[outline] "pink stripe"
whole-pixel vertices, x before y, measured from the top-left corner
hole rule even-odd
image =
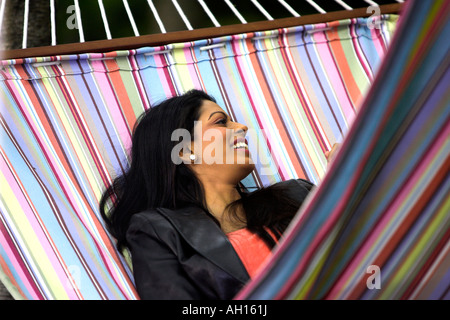
[[[189,71],[190,79],[192,81],[191,85],[195,88],[200,89],[202,88],[202,84],[199,80],[200,76],[196,69],[197,65],[192,57],[193,55],[192,50],[194,49],[190,47],[191,48],[187,48],[183,49],[183,53],[187,63],[186,67],[187,67]]]
[[[47,259],[48,259],[53,267],[52,273],[56,273],[60,284],[68,278],[62,267],[60,262],[55,253],[53,247],[48,243],[51,241],[43,231],[40,223],[38,222],[34,212],[23,193],[21,188],[17,183],[9,168],[2,157],[0,164],[0,170],[4,175],[8,183],[21,207],[22,211],[25,215],[27,220],[31,226],[34,234],[39,241],[38,242],[46,254]],[[35,253],[30,253],[30,258],[36,262],[45,258],[40,256],[36,258]],[[65,290],[71,299],[79,297],[71,290],[69,291]],[[25,241],[25,246],[28,247],[28,245]],[[27,239],[26,235],[23,236]]]
[[[306,104],[302,106],[307,108],[311,116],[311,120],[310,125],[315,134],[315,138],[318,144],[321,145],[320,141],[323,141],[327,148],[330,148],[330,144],[329,140],[324,131],[324,129],[320,118],[317,114],[316,109],[312,105],[310,95],[314,95],[316,93],[312,91],[309,93],[305,88],[304,81],[309,79],[307,78],[302,78],[299,73],[298,69],[295,63],[292,59],[292,55],[289,47],[287,46],[285,51],[287,59],[286,67],[291,66],[291,70],[293,71],[293,76],[292,83],[298,83],[299,94],[303,97],[302,101]],[[313,130],[315,126],[316,130]]]
[[[276,297],[278,300],[289,293],[292,287],[297,281],[314,252],[323,239],[332,228],[341,214],[342,210],[346,207],[348,201],[352,195],[355,187],[374,146],[379,132],[377,132],[372,141],[359,161],[359,167],[355,168],[355,170],[351,180],[349,181],[348,186],[341,198],[330,215],[328,220],[322,225],[321,229],[317,232],[317,236],[313,239],[308,247],[308,249],[294,272]],[[319,187],[311,201],[306,204],[302,212],[304,212],[290,223],[295,226],[285,238],[286,243],[292,242],[302,225],[301,221],[310,214],[317,205],[317,199],[321,198],[320,194],[324,189]],[[333,172],[341,161],[340,158],[342,158],[349,146],[346,142],[341,146],[341,150],[336,156],[329,170]],[[326,175],[320,185],[327,185],[333,177],[330,175]],[[276,260],[279,252],[280,256],[285,249],[275,253],[274,260]],[[356,126],[352,126],[349,135],[358,128]]]
[[[359,162],[359,166],[355,168],[354,173],[345,190],[340,200],[336,205],[329,218],[318,232],[316,237],[311,242],[307,251],[288,281],[278,293],[275,299],[280,299],[287,295],[300,276],[306,264],[316,249],[323,237],[331,228],[340,215],[343,209],[352,195],[355,187],[374,146],[377,138],[380,133],[379,129],[375,134],[371,142],[367,147]],[[325,189],[319,186],[310,201],[306,203],[302,210],[291,223],[294,227],[288,233],[282,243],[288,243],[292,242],[299,230],[303,225],[303,221],[314,209],[318,205],[317,201],[322,198],[321,193]],[[237,298],[245,296],[255,288],[257,283],[263,278],[263,276],[282,255],[288,247],[282,245],[275,251],[272,259],[272,263],[268,264],[250,284],[244,288]],[[346,153],[348,148],[350,147],[348,143],[343,143],[340,151],[336,156],[328,169],[331,173],[337,170],[342,158]],[[320,185],[327,185],[334,177],[330,175],[326,175]],[[347,136],[351,136],[354,131],[357,130],[357,126],[351,126]],[[385,110],[387,115],[392,108],[392,105]],[[382,122],[379,127],[382,128],[385,122]],[[334,64],[334,61],[330,62]]]
[[[43,152],[43,154],[47,160],[51,170],[55,175],[56,180],[57,180],[62,192],[69,203],[72,209],[76,212],[80,211],[76,209],[76,205],[73,200],[73,197],[70,197],[71,193],[68,192],[68,187],[66,183],[66,179],[61,179],[61,177],[65,175],[55,167],[55,163],[59,163],[57,159],[53,158],[52,152],[48,151],[47,144],[41,142],[41,140],[38,139],[36,140],[40,147]],[[38,137],[41,135],[37,135],[37,131],[36,127],[33,122],[28,119],[32,116],[26,112],[26,111],[18,102],[18,106],[25,120],[33,133],[33,137]],[[11,88],[15,86],[10,86],[12,92],[17,92]],[[26,100],[27,102],[30,100]]]
[[[369,80],[373,80],[373,76],[371,68],[362,49],[361,49],[359,41],[356,33],[355,26],[356,25],[350,25],[350,26],[349,30],[351,34],[353,47],[355,51],[358,60],[360,64],[363,68]],[[385,54],[381,54],[383,55],[378,55],[381,57]]]
[[[325,35],[325,33],[319,32],[314,34],[314,37],[317,42],[315,45],[317,50],[318,56],[320,58],[328,79],[331,84],[334,91],[339,102],[339,105],[345,115],[348,124],[352,123],[355,117],[355,113],[352,107],[352,103],[348,95],[341,76],[338,69],[330,48],[328,45],[328,40]]]
[[[16,97],[14,97],[21,112],[21,113],[25,119],[42,151],[49,164],[51,168],[52,172],[54,172],[57,180],[61,186],[65,195],[68,199],[73,209],[76,207],[70,197],[68,197],[67,190],[68,189],[67,184],[64,183],[65,180],[61,180],[60,177],[65,175],[57,169],[54,164],[60,162],[56,160],[50,161],[55,158],[53,158],[53,152],[50,151],[47,146],[47,143],[43,143],[42,139],[38,139],[41,137],[40,130],[36,127],[35,122],[32,118],[35,119],[35,115],[32,116],[31,114],[27,113],[28,112],[21,103],[20,96],[17,91],[14,84],[9,87]],[[27,99],[27,93],[24,87],[22,86],[25,99],[27,105],[31,103],[29,99]],[[15,84],[21,84],[20,82],[18,83]]]
[[[93,72],[93,75],[105,102],[105,106],[109,109],[111,120],[114,124],[115,128],[117,129],[117,133],[118,137],[121,137],[125,145],[131,141],[130,133],[125,119],[123,114],[121,111],[121,107],[116,97],[116,94],[113,89],[109,79],[107,75],[107,71],[108,71],[102,61],[91,61],[92,66],[95,70],[101,72]]]
[[[264,108],[256,107],[256,101],[262,98],[257,94],[262,94],[261,90],[254,86],[254,80],[246,77],[247,73],[245,70],[245,65],[254,67],[251,61],[246,62],[245,59],[249,59],[245,55],[240,57],[239,52],[239,42],[233,43],[233,48],[236,53],[235,60],[236,64],[239,74],[242,79],[242,83],[245,88],[248,97],[255,115],[263,132],[272,125],[268,125],[269,118],[266,122],[263,117],[257,111]],[[277,168],[282,180],[286,180],[287,172],[281,161],[277,160],[276,154],[282,154],[282,153],[276,143],[274,145],[276,152],[273,152],[272,146],[269,141],[270,140],[266,139],[270,154],[275,162]],[[266,116],[271,117],[271,113],[266,113]],[[242,64],[240,60],[244,60]]]
[[[163,54],[157,54],[153,56],[155,60],[155,64],[158,66],[157,68],[158,78],[164,90],[165,96],[167,97],[171,97],[177,91],[175,90],[174,89],[175,85],[170,77],[168,67]]]
[[[142,79],[139,72],[139,67],[137,64],[135,55],[131,55],[128,59],[133,71],[132,70],[132,75],[138,91],[139,93],[140,100],[143,104],[144,105],[144,109],[146,110],[150,108],[149,99],[146,94],[146,92],[142,82]]]
[[[10,260],[12,264],[14,271],[18,274],[19,278],[15,278],[16,282],[22,285],[26,288],[27,292],[24,292],[25,296],[28,292],[32,297],[27,297],[34,300],[38,300],[42,297],[36,293],[31,285],[29,280],[26,275],[23,271],[24,263],[23,265],[23,260],[18,261],[16,258],[16,254],[11,250],[8,242],[1,231],[0,233],[0,244],[2,248],[6,253],[6,255]]]
[[[385,55],[386,51],[386,47],[381,33],[379,29],[375,28],[374,28],[370,30],[372,37],[373,44],[376,50],[379,57],[383,57]]]
[[[410,177],[400,190],[397,196],[393,197],[394,200],[385,211],[380,221],[373,230],[368,238],[363,243],[357,254],[353,257],[352,262],[346,267],[345,271],[334,286],[327,297],[329,299],[344,299],[348,296],[340,289],[344,288],[349,279],[352,279],[357,270],[358,266],[367,254],[371,252],[374,254],[374,250],[379,253],[384,247],[377,247],[376,242],[380,240],[383,232],[391,227],[396,215],[400,214],[399,209],[404,203],[415,199],[407,199],[411,195],[413,189],[417,186],[420,179],[424,176],[438,153],[442,151],[450,134],[450,126],[434,141],[431,150],[430,148],[421,160],[417,169],[413,169]],[[347,288],[347,294],[351,294],[351,288]],[[387,243],[389,239],[382,239]],[[394,235],[393,231],[388,234]],[[403,218],[407,215],[403,213]],[[344,294],[344,296],[339,295]]]

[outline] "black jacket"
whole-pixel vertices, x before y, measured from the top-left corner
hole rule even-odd
[[[248,273],[227,237],[216,223],[202,210],[196,207],[189,207],[178,210],[172,210],[161,208],[146,211],[133,215],[127,233],[127,241],[132,257],[133,271],[137,290],[141,299],[232,299],[246,283],[249,279]],[[301,180],[289,180],[281,183],[286,184],[292,192],[292,196],[301,201],[306,197],[312,186],[308,181]]]

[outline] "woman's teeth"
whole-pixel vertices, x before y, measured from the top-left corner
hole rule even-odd
[[[244,142],[240,142],[236,143],[234,146],[233,145],[234,149],[243,148],[248,148],[247,144]]]

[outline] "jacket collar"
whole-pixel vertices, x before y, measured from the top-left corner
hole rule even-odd
[[[173,210],[162,208],[157,209],[163,216],[167,218],[182,236],[196,251],[241,282],[245,283],[249,280],[249,276],[244,266],[227,237],[220,228],[202,209],[195,207],[189,207],[182,210]]]

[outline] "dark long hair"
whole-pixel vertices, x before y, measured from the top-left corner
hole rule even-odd
[[[126,233],[132,215],[150,209],[161,207],[171,209],[177,209],[189,206],[196,206],[202,209],[217,223],[219,222],[208,212],[202,184],[191,169],[183,163],[177,165],[171,160],[172,150],[178,141],[172,141],[171,136],[174,130],[182,128],[188,130],[193,137],[194,123],[200,117],[200,108],[205,100],[216,102],[214,98],[199,90],[192,90],[184,94],[168,99],[153,107],[142,114],[137,121],[133,131],[131,152],[128,169],[123,174],[118,176],[102,195],[99,205],[100,212],[107,225],[109,231],[117,239],[117,247],[120,251],[126,244]],[[231,212],[236,212],[237,206],[242,206],[245,211],[247,226],[250,230],[257,233],[272,247],[275,243],[264,228],[269,228],[278,239],[298,209],[301,204],[286,196],[284,192],[275,185],[251,193],[237,186],[242,198],[228,206]]]

